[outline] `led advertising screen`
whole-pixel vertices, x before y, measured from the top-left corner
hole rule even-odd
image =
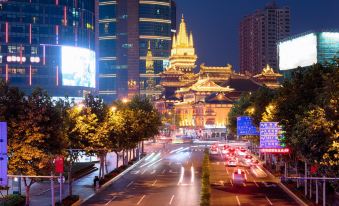
[[[91,50],[83,48],[66,46],[62,46],[62,84],[65,86],[77,86],[90,87],[95,88],[96,69],[95,56],[95,52]]]
[[[312,33],[304,36],[281,42],[278,44],[279,60],[279,70],[285,70],[294,69],[300,66],[302,67],[311,65],[317,62],[317,39],[316,34]]]

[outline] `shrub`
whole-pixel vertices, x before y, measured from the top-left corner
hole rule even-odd
[[[24,206],[25,204],[25,196],[18,195],[14,195],[14,194],[12,195],[8,195],[3,198],[1,198],[0,202],[2,206]]]
[[[210,177],[209,168],[209,154],[207,148],[204,153],[204,156],[202,168],[202,183],[201,190],[200,205],[203,206],[209,206],[210,204],[210,186],[209,175]]]

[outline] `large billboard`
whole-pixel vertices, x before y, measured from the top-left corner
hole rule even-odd
[[[280,141],[283,137],[283,132],[281,126],[277,123],[279,122],[260,122],[260,152],[269,153],[288,153],[289,149],[285,147],[286,145]]]
[[[62,85],[67,86],[77,86],[90,87],[95,88],[96,69],[95,52],[91,50],[83,48],[77,47],[66,46],[62,46]]]
[[[237,134],[238,136],[249,135],[259,135],[259,132],[258,132],[256,127],[253,125],[252,118],[248,116],[239,116],[241,117],[237,117]]]
[[[294,69],[300,66],[302,67],[311,65],[317,62],[317,37],[315,33],[311,33],[306,35],[278,43],[279,63],[279,70],[285,70]]]

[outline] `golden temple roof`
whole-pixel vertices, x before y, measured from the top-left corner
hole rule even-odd
[[[231,88],[228,87],[230,86],[224,87],[222,87],[217,84],[210,79],[208,78],[204,78],[206,79],[199,79],[196,83],[189,87],[181,88],[178,90],[177,91],[178,93],[182,93],[190,91],[207,92],[229,92],[235,90]]]
[[[261,73],[254,76],[253,76],[254,78],[263,77],[280,77],[284,76],[278,73],[274,72],[273,68],[271,67],[267,64],[267,66],[263,68],[262,72]]]
[[[200,73],[222,73],[220,74],[225,73],[232,73],[232,65],[228,64],[224,67],[207,66],[205,66],[205,63],[202,63],[200,66]]]

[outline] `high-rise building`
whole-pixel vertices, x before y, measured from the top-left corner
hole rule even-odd
[[[268,64],[274,68],[278,68],[277,47],[277,42],[282,39],[287,37],[290,32],[290,9],[287,7],[279,7],[274,3],[268,5],[263,9],[257,11],[243,18],[240,25],[240,72],[243,73],[248,72],[252,74],[258,74]]]
[[[99,21],[100,32],[99,37],[100,54],[99,63],[99,93],[107,103],[119,97],[120,98],[140,94],[150,95],[148,92],[161,93],[149,87],[157,84],[160,80],[159,73],[163,71],[167,67],[169,60],[171,46],[172,26],[175,13],[175,3],[170,0],[155,0],[151,1],[145,0],[100,0],[99,7],[100,20]],[[146,60],[152,61],[154,73],[147,73]],[[146,56],[151,51],[151,57]]]
[[[8,85],[18,87],[26,93],[30,93],[36,87],[41,87],[46,90],[52,96],[56,96],[83,97],[86,93],[95,91],[96,85],[96,67],[97,9],[98,5],[96,0],[78,0],[70,1],[64,0],[32,1],[13,0],[9,1],[0,1],[0,70],[1,78],[10,84]]]

